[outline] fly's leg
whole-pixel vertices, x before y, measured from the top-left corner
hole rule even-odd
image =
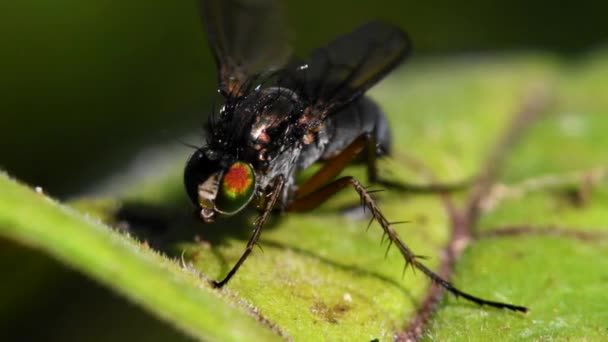
[[[374,183],[385,186],[389,188],[403,192],[423,194],[443,193],[447,193],[464,190],[473,183],[469,180],[456,183],[435,183],[422,185],[399,182],[384,179],[378,176],[377,167],[377,157],[378,155],[376,142],[374,138],[371,134],[365,134],[361,137],[365,137],[366,141],[361,150],[365,147],[367,148],[366,164],[367,166],[368,181]]]
[[[296,198],[306,195],[315,191],[323,186],[340,174],[363,150],[368,143],[374,139],[368,134],[363,134],[358,137],[336,156],[325,163],[323,165],[319,170],[298,187]],[[375,162],[373,168],[375,174]]]
[[[406,268],[411,265],[414,268],[419,270],[423,273],[435,283],[441,286],[457,297],[461,297],[477,304],[523,312],[528,312],[526,307],[483,299],[467,293],[460,290],[418,261],[417,257],[413,252],[401,239],[390,223],[382,213],[368,191],[361,184],[361,183],[352,177],[342,177],[316,190],[297,198],[287,206],[287,210],[296,212],[311,210],[321,204],[339,191],[350,186],[357,192],[363,205],[371,211],[374,220],[378,222],[383,230],[385,235],[389,237],[389,244],[395,244],[406,262]]]
[[[371,134],[367,133],[359,136],[339,154],[326,162],[321,169],[302,184],[300,185],[296,196],[303,196],[316,190],[334,178],[367,148],[366,162],[368,179],[371,183],[376,183],[402,192],[419,193],[445,193],[463,190],[471,184],[471,181],[449,184],[438,183],[425,185],[419,185],[392,181],[383,179],[378,176],[377,167],[377,149],[375,140]]]
[[[462,297],[476,304],[509,309],[515,311],[527,312],[527,308],[520,306],[487,300],[463,292],[419,262],[416,256],[402,240],[386,218],[379,209],[375,201],[361,183],[352,177],[343,177],[330,182],[368,145],[368,171],[371,178],[375,173],[375,143],[370,135],[361,135],[337,156],[327,163],[318,171],[301,185],[296,193],[295,199],[287,206],[286,211],[299,212],[312,210],[330,198],[339,191],[350,186],[357,192],[363,205],[371,211],[373,220],[377,221],[383,230],[385,235],[389,237],[389,244],[395,244],[405,260],[406,266],[410,265],[419,270],[432,280],[456,296]],[[441,186],[429,189],[443,192],[451,188]],[[412,188],[422,190],[422,187]]]
[[[248,257],[259,238],[265,222],[275,206],[278,199],[281,195],[284,183],[284,179],[283,176],[277,176],[274,180],[270,188],[266,193],[267,199],[262,213],[255,222],[253,233],[247,244],[245,251],[223,280],[219,281],[212,281],[212,285],[217,288],[223,287],[231,278]]]

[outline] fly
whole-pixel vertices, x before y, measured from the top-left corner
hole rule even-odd
[[[206,144],[195,151],[188,161],[184,173],[186,191],[203,222],[212,222],[219,216],[234,215],[251,204],[261,211],[244,253],[223,280],[212,282],[215,287],[225,286],[251,253],[271,212],[275,210],[285,212],[302,212],[312,210],[341,190],[350,187],[357,192],[362,203],[372,214],[392,243],[396,245],[407,264],[419,270],[432,280],[453,294],[481,305],[526,312],[525,307],[483,299],[461,291],[422,264],[393,228],[368,191],[357,179],[349,176],[336,179],[341,170],[362,156],[366,162],[369,182],[398,186],[379,179],[376,170],[376,158],[390,153],[391,137],[388,121],[379,106],[363,94],[401,63],[411,52],[411,43],[406,33],[394,26],[376,21],[365,24],[314,51],[306,60],[290,60],[290,49],[278,5],[272,0],[244,1],[240,0],[201,0],[203,19],[209,42],[219,72],[219,90],[225,101],[217,115],[210,117]],[[295,183],[296,174],[317,162],[324,162],[318,172],[300,184]]]

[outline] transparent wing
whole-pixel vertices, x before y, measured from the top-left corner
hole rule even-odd
[[[398,65],[408,56],[411,50],[411,43],[405,32],[394,26],[378,21],[374,21],[361,26],[349,33],[339,37],[324,48],[315,50],[307,61],[290,65],[284,73],[280,83],[284,86],[295,90],[309,102],[314,112],[322,116],[327,115],[347,105],[356,99]]]
[[[280,6],[275,0],[201,0],[202,15],[210,46],[218,67],[219,75],[219,88],[224,96],[239,96],[243,85],[251,76],[283,67],[290,54],[288,39],[289,35]]]

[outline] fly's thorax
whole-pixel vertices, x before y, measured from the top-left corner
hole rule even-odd
[[[297,120],[300,115],[302,106],[296,93],[286,88],[272,87],[260,89],[256,95],[256,113],[248,133],[248,147],[255,151],[256,157],[259,161],[269,161],[278,157],[285,149],[290,147],[298,139]]]

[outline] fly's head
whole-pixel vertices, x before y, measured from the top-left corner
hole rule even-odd
[[[247,206],[253,198],[256,187],[256,180],[255,171],[251,164],[231,158],[221,157],[214,151],[206,147],[198,149],[189,159],[184,170],[184,182],[189,198],[198,209],[201,219],[205,222],[213,222],[217,215],[232,215],[237,213]]]

